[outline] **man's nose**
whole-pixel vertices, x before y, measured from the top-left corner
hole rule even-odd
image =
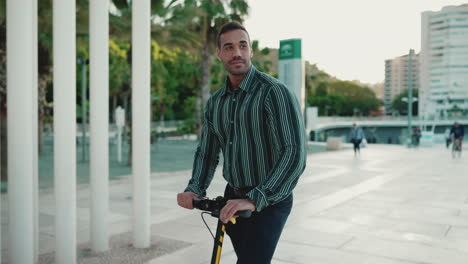
[[[241,56],[241,52],[239,47],[234,47],[232,55],[235,57]]]

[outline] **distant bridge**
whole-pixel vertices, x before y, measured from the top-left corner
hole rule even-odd
[[[408,118],[404,116],[394,117],[385,116],[383,117],[321,117],[309,118],[307,121],[307,127],[306,132],[309,137],[311,131],[315,132],[315,140],[321,141],[326,140],[327,136],[339,136],[346,140],[350,129],[354,123],[363,128],[367,138],[374,143],[379,143],[400,144],[406,141],[408,134],[407,130],[408,122]],[[451,126],[456,121],[463,125],[468,126],[468,117],[458,117],[439,119],[425,119],[414,116],[411,120],[412,127],[421,127],[424,135],[428,134],[433,135],[436,141],[442,141],[445,129]]]
[[[319,117],[309,121],[312,124],[307,124],[307,131],[310,132],[311,130],[318,131],[339,128],[350,128],[355,122],[358,126],[365,127],[406,127],[408,124],[408,118],[403,116],[397,117],[383,116],[385,117]],[[413,117],[411,120],[412,126],[450,126],[456,121],[464,125],[468,125],[468,117],[463,117],[439,119],[424,119],[417,117]]]

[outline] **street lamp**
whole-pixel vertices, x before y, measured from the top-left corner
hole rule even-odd
[[[408,102],[408,98],[407,97],[403,97],[400,99],[404,102]],[[418,99],[417,97],[412,97],[412,102],[410,103],[413,103],[419,100]]]
[[[82,90],[81,96],[82,124],[82,160],[85,161],[86,159],[86,134],[87,128],[86,130],[87,118],[87,103],[86,105],[87,97],[87,92],[86,94],[87,86],[87,70],[86,68],[90,61],[85,58],[79,57],[78,56],[77,62],[80,66],[81,64],[82,72],[81,86]]]
[[[418,98],[416,97],[411,97],[411,101],[409,101],[407,97],[404,97],[400,99],[404,102],[407,102],[408,106],[408,136],[409,140],[407,141],[409,142],[412,132],[412,123],[411,125],[412,117],[412,107],[413,103],[418,101]]]
[[[408,94],[407,98],[408,108],[408,143],[411,142],[411,121],[412,115],[413,91],[412,93],[413,85],[413,62],[414,50],[410,48],[408,56],[408,71],[407,75],[408,85]]]
[[[325,116],[328,116],[328,112],[331,107],[332,106],[326,105],[325,108]]]
[[[357,117],[360,111],[360,109],[356,107],[353,109],[354,116]]]

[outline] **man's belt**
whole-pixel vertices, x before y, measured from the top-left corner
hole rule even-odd
[[[237,198],[245,198],[247,193],[251,191],[251,190],[255,188],[255,186],[237,187],[233,187],[229,185],[228,186],[228,187],[231,191],[234,197]]]

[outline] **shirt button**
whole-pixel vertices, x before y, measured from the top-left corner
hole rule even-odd
[[[232,141],[228,143],[230,144],[231,145],[232,145]]]
[[[232,119],[230,122],[231,124],[235,122],[233,121]]]
[[[235,102],[236,100],[234,97],[233,101]]]

